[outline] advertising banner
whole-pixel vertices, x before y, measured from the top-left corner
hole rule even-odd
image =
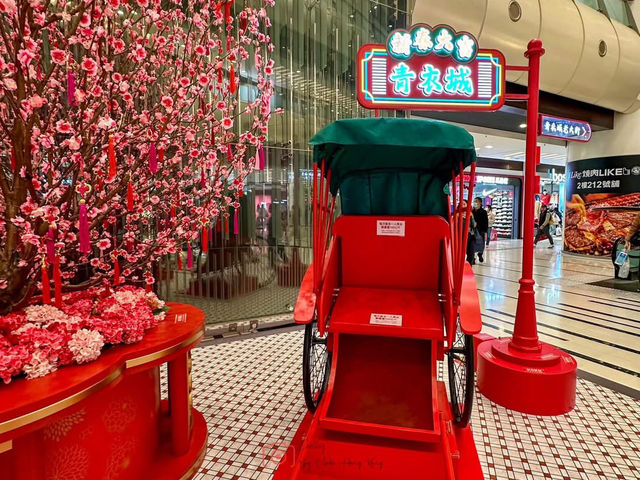
[[[626,155],[577,161],[567,164],[566,185],[567,190],[565,210],[565,250],[588,255],[606,255],[611,252],[615,240],[626,235],[634,218],[640,211],[640,155]]]

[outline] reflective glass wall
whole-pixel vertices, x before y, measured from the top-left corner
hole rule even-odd
[[[312,192],[312,156],[307,142],[318,130],[337,119],[372,116],[373,112],[358,107],[355,94],[355,64],[358,48],[365,43],[384,43],[391,29],[407,26],[409,9],[414,0],[276,0],[276,6],[269,9],[272,26],[275,92],[273,108],[283,108],[284,114],[272,116],[266,152],[266,168],[251,175],[240,204],[239,227],[214,229],[212,244],[207,255],[199,254],[194,272],[160,275],[170,280],[159,290],[165,298],[194,304],[205,310],[209,323],[228,322],[292,311],[302,276],[311,259],[311,221],[310,200]],[[248,100],[256,94],[250,66],[241,75],[240,100]],[[396,115],[396,112],[383,112],[382,115]]]

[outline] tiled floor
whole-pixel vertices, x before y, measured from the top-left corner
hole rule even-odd
[[[541,340],[568,351],[575,357],[581,370],[640,392],[640,294],[590,285],[588,283],[613,277],[612,263],[609,258],[591,258],[563,253],[556,249],[548,249],[545,241],[536,248],[534,262],[538,326]],[[511,334],[516,310],[521,264],[521,241],[502,241],[492,243],[486,252],[485,263],[474,266],[481,303],[484,327],[483,331],[495,336],[507,336]]]
[[[302,330],[293,331],[221,342],[194,350],[194,372],[195,406],[204,413],[209,425],[209,444],[205,460],[196,479],[254,479],[267,480],[271,478],[278,454],[286,448],[305,412],[301,389]],[[507,411],[478,394],[472,421],[475,439],[486,480],[534,480],[547,479],[570,480],[623,480],[640,479],[640,402],[588,381],[579,378],[577,406],[570,414],[558,417],[535,417]]]

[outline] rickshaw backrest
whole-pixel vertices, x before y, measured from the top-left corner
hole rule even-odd
[[[449,236],[449,224],[441,217],[436,215],[416,216],[355,216],[343,215],[336,220],[333,230],[334,238],[339,241],[340,254],[341,286],[380,288],[438,290],[441,240]]]

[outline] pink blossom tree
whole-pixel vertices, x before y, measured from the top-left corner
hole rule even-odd
[[[265,6],[273,6],[273,0],[125,0],[0,0],[0,312],[8,312],[39,292],[43,266],[48,275],[60,275],[67,291],[106,281],[152,281],[149,265],[158,257],[181,250],[187,242],[199,242],[199,235],[215,218],[232,215],[246,179],[261,155],[271,111],[273,61],[269,58],[273,47],[268,34],[270,23]]]

